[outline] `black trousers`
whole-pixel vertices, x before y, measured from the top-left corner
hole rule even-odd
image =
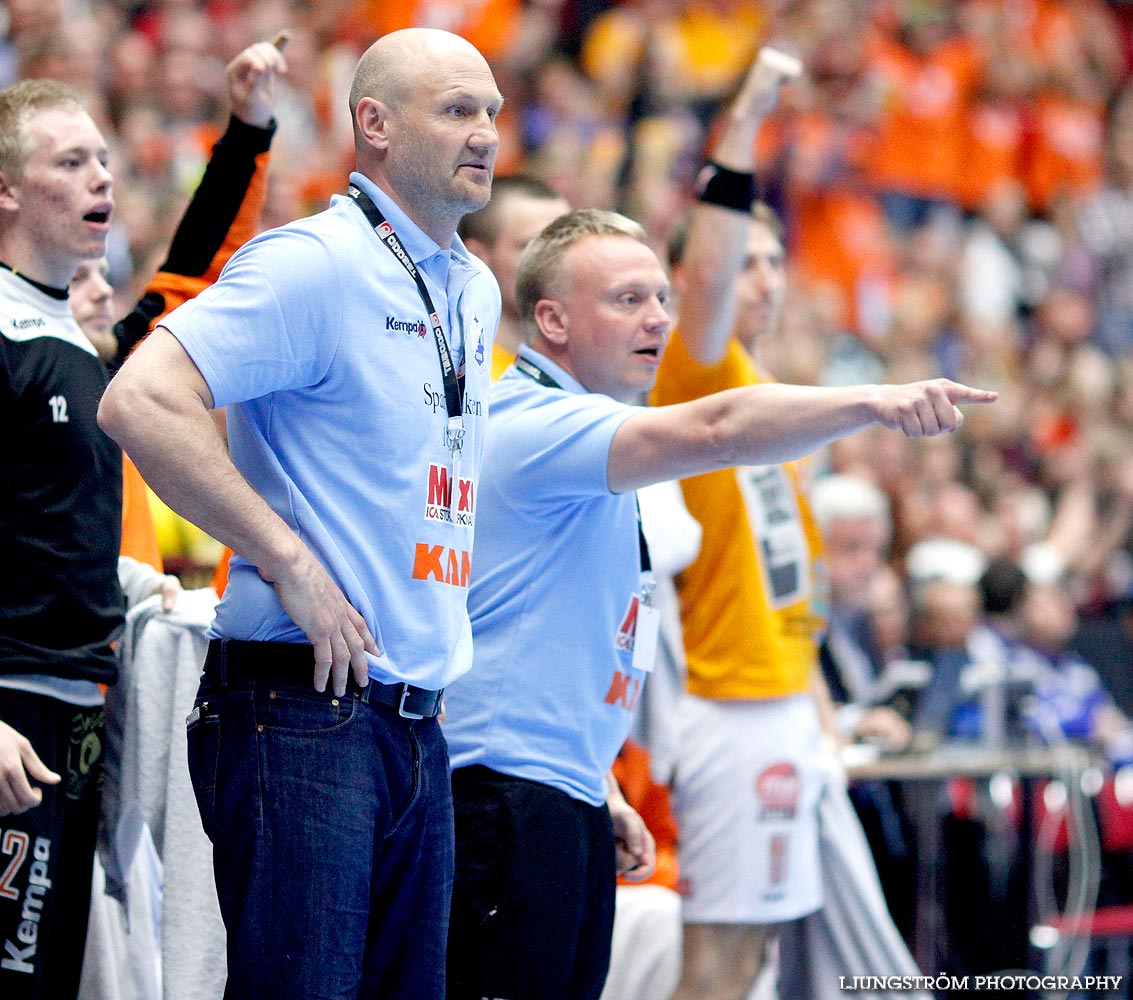
[[[608,971],[613,923],[616,879],[614,837],[608,809],[584,803],[541,783],[505,776],[479,766],[458,769],[452,775],[456,834],[456,863],[447,962],[448,1000],[481,1000],[486,997],[513,1000],[598,1000]]]
[[[7,1000],[70,1000],[77,995],[87,930],[103,764],[104,710],[101,706],[82,708],[48,697],[0,688],[0,718],[28,738],[40,759],[63,779],[57,785],[44,785],[41,804],[19,815],[0,817],[0,996]]]

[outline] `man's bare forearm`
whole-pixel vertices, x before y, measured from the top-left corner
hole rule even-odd
[[[290,528],[250,486],[232,463],[210,413],[211,393],[178,342],[160,327],[110,383],[99,411],[99,424],[131,457],[150,486],[175,511],[254,563],[266,578],[273,579],[296,560],[301,543]]]
[[[100,426],[123,446],[150,485],[172,508],[251,562],[264,580],[273,584],[284,611],[306,636],[314,650],[313,686],[322,692],[330,682],[336,695],[345,694],[348,672],[360,687],[368,682],[367,652],[381,654],[362,614],[349,603],[336,582],[299,537],[251,487],[233,463],[211,417],[213,395],[192,360],[169,331],[159,326],[110,383],[99,411]]]
[[[914,438],[953,431],[964,421],[956,403],[993,402],[997,394],[940,379],[901,385],[864,385],[844,387],[815,387],[771,383],[728,390],[685,403],[641,410],[624,422],[613,438],[608,468],[608,484],[613,492],[623,492],[659,481],[677,479],[739,465],[776,464],[801,458],[822,446],[877,422]]]

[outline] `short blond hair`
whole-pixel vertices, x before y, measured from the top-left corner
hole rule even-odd
[[[22,81],[0,91],[0,170],[14,180],[21,178],[30,152],[26,125],[34,115],[42,111],[62,107],[82,112],[87,110],[79,92],[69,85],[52,79],[32,79]]]
[[[620,236],[629,238],[648,246],[646,231],[638,223],[616,212],[601,209],[587,208],[569,212],[552,221],[526,248],[519,262],[516,280],[517,305],[521,321],[528,330],[534,324],[535,308],[539,301],[555,294],[562,294],[565,254],[574,244],[589,236]]]

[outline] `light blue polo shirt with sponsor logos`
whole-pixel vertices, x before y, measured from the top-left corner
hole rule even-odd
[[[608,451],[617,428],[638,409],[584,389],[576,379],[542,355],[522,346],[519,354],[536,364],[562,388],[549,388],[512,366],[493,388],[491,425],[477,509],[477,549],[469,605],[474,637],[474,668],[446,691],[446,732],[453,768],[479,764],[505,774],[540,782],[596,806],[605,802],[605,778],[628,732],[645,675],[632,667],[632,653],[620,639],[640,587],[640,559],[634,494],[611,494],[607,484]]]
[[[162,322],[182,344],[207,382],[217,406],[226,406],[232,460],[252,486],[310,547],[370,627],[383,655],[369,658],[370,676],[384,682],[406,681],[431,689],[446,686],[471,664],[471,634],[466,605],[476,518],[477,486],[484,448],[491,347],[500,312],[500,293],[493,275],[455,239],[450,250],[442,250],[369,180],[355,172],[349,179],[376,203],[423,275],[455,360],[464,370],[464,445],[458,470],[444,439],[447,419],[441,364],[426,308],[412,278],[349,197],[336,195],[327,211],[262,234],[233,255],[216,284],[166,317]],[[213,637],[298,642],[307,641],[253,565],[237,555],[213,627]]]

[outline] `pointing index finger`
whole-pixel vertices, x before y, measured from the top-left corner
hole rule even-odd
[[[989,403],[998,400],[998,391],[980,389],[962,385],[958,385],[949,390],[948,394],[951,402],[976,403]]]

